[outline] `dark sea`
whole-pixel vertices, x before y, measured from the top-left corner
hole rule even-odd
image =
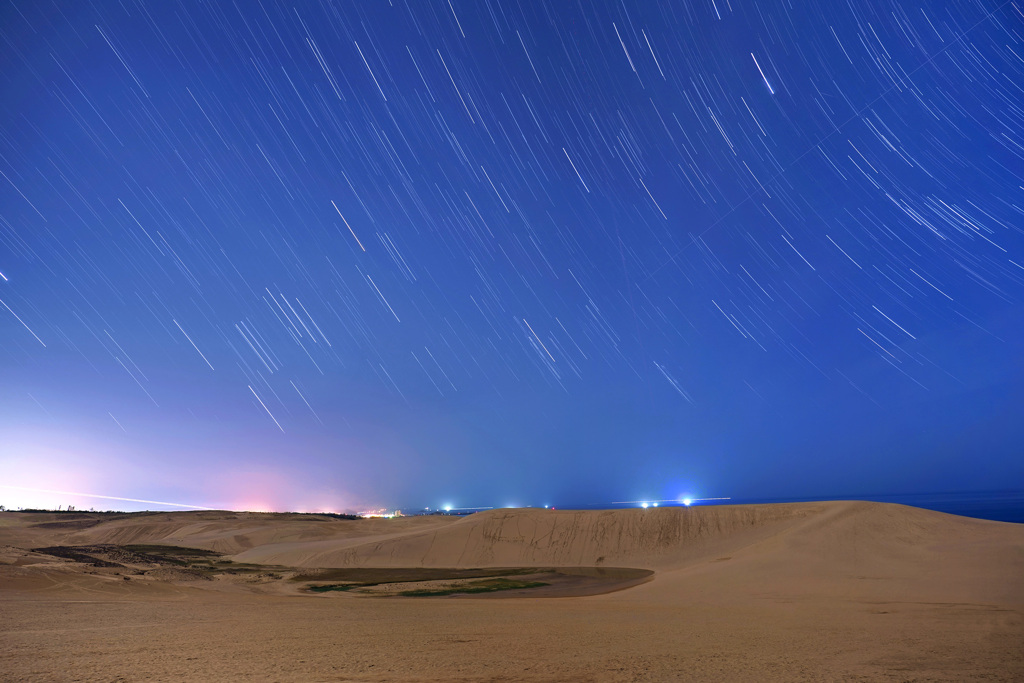
[[[695,501],[692,505],[747,504],[758,504],[800,502],[812,502],[832,500],[859,500],[902,504],[952,514],[983,519],[1007,522],[1024,523],[1024,490],[1002,490],[996,491],[945,492],[921,494],[867,494],[793,498],[740,498],[716,501]],[[640,506],[637,504],[605,504],[572,505],[556,506],[561,509],[610,509]],[[662,506],[674,504],[662,502]]]

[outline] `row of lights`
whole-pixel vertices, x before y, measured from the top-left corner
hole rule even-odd
[[[659,503],[657,502],[647,503],[649,502],[643,502],[639,505],[643,508],[654,507],[658,507]],[[683,498],[680,502],[685,506],[690,506],[693,501],[691,498]]]
[[[456,508],[449,504],[444,506],[441,509],[446,512],[465,510],[475,510],[493,509],[491,508]],[[638,504],[643,508],[654,507],[659,507],[659,502],[647,502],[645,501]],[[679,502],[685,506],[690,506],[694,500],[688,497],[686,498],[682,498]],[[554,507],[549,505],[544,505],[544,509],[554,509]],[[515,508],[520,506],[514,505],[508,505],[507,508]],[[431,511],[429,507],[424,510]]]

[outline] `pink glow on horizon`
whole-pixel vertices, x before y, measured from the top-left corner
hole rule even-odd
[[[225,509],[276,512],[298,511],[347,513],[373,506],[366,496],[356,496],[338,487],[323,471],[289,472],[284,462],[250,462],[238,467],[226,464],[220,443],[209,444],[211,454],[176,444],[163,450],[128,445],[119,441],[27,426],[18,431],[5,431],[0,441],[0,504],[10,509],[25,508],[52,509],[72,505],[81,510]]]
[[[343,513],[356,508],[353,496],[344,491],[328,490],[273,467],[263,466],[221,472],[205,480],[204,495],[219,508],[242,511],[265,512],[332,512]]]

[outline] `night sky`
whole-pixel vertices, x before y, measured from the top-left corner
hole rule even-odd
[[[537,505],[696,497],[785,497],[999,488],[1024,482],[1024,12],[1019,2],[853,2],[381,0],[346,2],[12,1],[0,8],[0,480],[0,503],[130,509],[153,505],[23,490],[44,489],[212,507],[289,510]]]

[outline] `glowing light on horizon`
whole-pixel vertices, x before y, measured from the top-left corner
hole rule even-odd
[[[669,504],[690,506],[693,503],[703,501],[720,501],[731,500],[731,497],[719,497],[697,498],[685,497],[687,498],[656,500],[614,501],[607,504],[614,505],[638,505],[644,508],[652,506],[656,507],[660,504]]]
[[[442,507],[434,509],[438,512],[443,511],[446,513],[467,514],[479,511],[495,509],[494,506],[462,507],[457,507],[447,504]],[[520,507],[515,505],[506,505],[505,508],[514,507]],[[430,511],[432,508],[425,508],[426,511]]]
[[[232,511],[242,512],[269,513],[286,512],[286,510],[282,510],[276,509],[272,506],[264,503],[243,503],[241,504],[231,506]]]
[[[384,518],[388,519],[405,516],[401,510],[377,509],[358,513],[358,516],[362,518]]]

